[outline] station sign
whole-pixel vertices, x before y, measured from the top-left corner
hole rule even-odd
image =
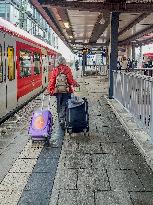
[[[84,54],[87,54],[89,50],[88,48],[84,47],[82,50],[83,55]]]

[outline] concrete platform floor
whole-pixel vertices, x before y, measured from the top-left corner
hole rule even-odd
[[[12,168],[5,170],[5,177],[1,177],[0,190],[0,204],[23,205],[94,205],[153,205],[153,173],[143,157],[119,121],[110,107],[105,97],[108,91],[106,78],[101,77],[87,77],[78,80],[81,86],[81,91],[79,95],[87,97],[89,102],[90,128],[90,135],[85,137],[82,133],[70,136],[63,133],[56,124],[53,135],[55,142],[51,147],[47,148],[41,145],[31,146],[29,140],[23,149],[12,163]],[[0,168],[6,159],[0,156]],[[21,133],[26,135],[26,131]],[[4,173],[3,169],[0,171]],[[56,114],[54,109],[55,116]]]
[[[51,197],[50,205],[141,205],[153,205],[153,173],[141,155],[131,139],[126,132],[112,111],[104,96],[107,91],[107,84],[105,78],[94,78],[87,77],[82,83],[82,95],[87,97],[89,102],[90,126],[90,136],[88,137],[81,135],[81,134],[70,137],[67,134],[65,137],[57,172]]]

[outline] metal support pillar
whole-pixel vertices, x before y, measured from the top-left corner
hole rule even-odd
[[[141,68],[143,59],[142,49],[142,45],[140,45],[139,49],[139,53],[138,57],[137,61],[138,59],[138,63],[137,67],[140,68]]]
[[[110,99],[113,98],[113,70],[116,70],[117,68],[118,49],[118,35],[119,19],[119,13],[117,12],[112,12],[111,17],[111,26],[110,47],[111,45],[110,57],[109,74],[109,97]]]
[[[109,61],[110,63],[109,56],[110,58],[109,53],[109,46],[107,46],[106,51],[106,62],[107,68],[109,65]]]
[[[132,45],[132,59],[135,59],[135,45]]]
[[[82,74],[84,77],[85,74],[85,70],[86,62],[87,58],[86,60],[87,56],[86,53],[83,53],[82,60]]]

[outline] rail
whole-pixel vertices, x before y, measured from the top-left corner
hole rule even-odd
[[[145,129],[151,137],[153,143],[153,78],[149,76],[139,74],[134,72],[114,71],[113,70],[114,88],[114,98],[122,104],[134,117],[137,121],[141,128]]]

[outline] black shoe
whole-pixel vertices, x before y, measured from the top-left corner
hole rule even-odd
[[[64,122],[60,122],[60,126],[62,130],[65,130],[65,123]]]
[[[61,118],[59,120],[59,124],[62,129],[65,130],[65,126],[66,124],[65,119]]]

